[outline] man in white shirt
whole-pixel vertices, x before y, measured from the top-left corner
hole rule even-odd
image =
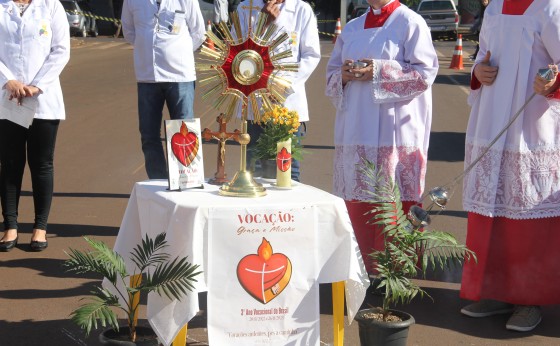
[[[240,16],[242,26],[246,26],[248,22],[248,15],[252,17],[251,23],[255,23],[259,11],[269,14],[269,21],[274,23],[291,37],[280,48],[280,50],[290,49],[293,57],[281,60],[284,62],[299,62],[299,69],[291,80],[294,93],[288,96],[284,104],[286,108],[297,111],[301,124],[297,136],[305,136],[306,124],[309,119],[308,107],[305,87],[305,83],[317,66],[321,58],[317,19],[310,5],[302,0],[266,0],[252,0],[252,9],[250,9],[250,0],[245,0],[239,4],[237,10]],[[254,146],[262,130],[259,126],[249,123],[248,131],[252,137],[248,147]],[[300,168],[298,160],[292,160],[292,179],[299,182]],[[244,34],[248,28],[242,27]]]
[[[205,40],[205,24],[197,1],[181,0],[148,0],[144,1],[124,0],[121,20],[125,39],[134,46],[134,62],[136,77],[138,84],[138,99],[139,127],[147,174],[150,179],[167,179],[167,166],[161,140],[161,128],[163,105],[167,104],[171,119],[180,119],[193,118],[195,71],[194,52]]]

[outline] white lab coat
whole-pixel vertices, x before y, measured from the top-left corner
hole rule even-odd
[[[371,188],[364,181],[359,170],[363,165],[362,160],[367,159],[376,164],[379,169],[397,183],[404,201],[418,201],[423,193],[427,163],[427,155],[432,117],[432,100],[431,87],[437,75],[438,61],[429,29],[423,18],[404,5],[400,5],[381,27],[364,29],[367,13],[349,22],[338,37],[327,67],[327,82],[326,93],[336,107],[334,177],[334,193],[346,200],[366,200],[371,197],[366,192]],[[373,81],[350,81],[342,87],[341,67],[345,60],[358,60],[371,58],[374,62]]]
[[[17,80],[27,85],[33,85],[39,88],[42,92],[37,96],[38,104],[34,118],[43,119],[65,119],[65,111],[62,92],[59,79],[60,74],[69,60],[70,54],[69,23],[63,7],[58,0],[33,0],[21,17],[18,8],[12,0],[0,0],[0,86],[4,86],[9,80]]]
[[[291,73],[287,76],[291,80],[294,93],[288,96],[284,104],[286,108],[298,111],[300,122],[309,121],[309,114],[305,87],[305,83],[317,66],[321,58],[319,37],[316,17],[310,5],[303,1],[299,0],[286,0],[281,6],[281,11],[279,16],[274,23],[290,36],[290,39],[278,48],[278,51],[292,49],[292,57],[280,60],[281,63],[293,62],[299,62],[299,71],[296,73]],[[239,4],[237,11],[239,15],[243,32],[245,34],[248,26],[249,6],[250,0],[245,0]],[[264,4],[262,0],[253,0],[253,6],[259,9],[253,9],[251,23],[254,28],[257,16]]]
[[[126,41],[134,46],[134,63],[137,82],[189,82],[196,80],[194,56],[194,52],[205,40],[205,25],[197,0],[162,0],[159,9],[156,0],[124,0],[121,19],[123,32]]]
[[[538,95],[531,100],[504,134],[488,149],[497,136],[506,126],[514,114],[518,112],[533,93],[533,83],[538,70],[552,63],[560,64],[560,3],[556,0],[534,1],[523,15],[502,15],[503,0],[493,0],[486,10],[480,36],[480,51],[477,58],[477,63],[483,59],[487,52],[491,52],[490,64],[499,68],[494,84],[471,91],[468,102],[472,105],[466,136],[465,164],[467,168],[487,150],[483,157],[464,178],[463,204],[465,210],[491,217],[506,217],[512,219],[530,219],[560,216],[560,113],[549,107],[546,97]]]

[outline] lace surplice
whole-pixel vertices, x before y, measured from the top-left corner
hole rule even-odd
[[[337,42],[328,65],[326,93],[337,110],[335,129],[334,192],[346,200],[366,200],[368,196],[365,190],[369,188],[360,176],[359,169],[363,159],[370,160],[399,185],[403,200],[416,201],[423,193],[426,170],[428,142],[431,123],[431,86],[437,73],[437,57],[432,45],[430,33],[424,22],[404,6],[400,6],[391,16],[383,27],[363,30],[363,16],[347,24]],[[371,59],[375,62],[372,81],[350,81],[343,88],[341,73],[342,63],[346,60]]]

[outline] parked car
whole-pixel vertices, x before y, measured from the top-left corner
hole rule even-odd
[[[358,5],[358,6],[354,8],[351,14],[349,14],[349,19],[353,19],[361,16],[366,13],[369,6],[370,5]]]
[[[79,5],[77,1],[73,0],[60,0],[66,12],[66,13],[70,27],[70,34],[81,37],[86,37],[88,34],[93,37],[96,37],[98,34],[97,24],[95,19],[90,11],[87,11],[87,5],[84,4],[83,8]]]
[[[350,2],[350,3],[347,10],[347,21],[358,17],[366,13],[367,10],[369,6],[367,0],[357,0],[359,1],[354,1]]]
[[[205,24],[206,22],[207,24],[209,20],[212,24],[214,20],[214,0],[199,0],[199,6],[203,16]]]
[[[449,33],[456,34],[458,28],[459,16],[453,0],[421,0],[415,11],[424,18],[430,29],[434,33]]]

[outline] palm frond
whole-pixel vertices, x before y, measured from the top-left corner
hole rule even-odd
[[[81,274],[90,272],[97,273],[108,279],[114,285],[119,277],[123,278],[128,275],[124,261],[122,257],[104,244],[88,238],[84,236],[85,240],[97,251],[82,251],[73,249],[69,249],[70,252],[68,253],[69,259],[65,261],[63,265],[67,271],[74,272]]]
[[[188,262],[186,258],[176,258],[172,261],[167,263],[160,263],[155,269],[153,273],[147,273],[146,279],[138,289],[141,290],[155,291],[160,295],[164,295],[171,299],[175,299],[179,300],[190,291],[194,288],[193,283],[197,281],[195,278],[200,272],[196,270],[200,267]]]
[[[422,245],[421,247],[422,255],[427,258],[422,262],[430,263],[433,270],[438,268],[442,270],[451,269],[456,266],[460,266],[467,260],[471,260],[472,259],[476,261],[476,257],[475,253],[464,245],[458,243],[454,236],[450,233],[438,231],[424,231],[418,238]]]
[[[166,234],[165,232],[159,234],[153,239],[149,238],[147,234],[143,240],[142,238],[142,243],[137,245],[131,253],[131,259],[139,269],[141,273],[148,267],[162,263],[168,260],[169,256],[167,253],[161,253],[157,252],[168,246],[167,245],[167,241],[165,240]]]
[[[87,336],[89,335],[92,329],[97,329],[99,324],[104,327],[109,326],[117,331],[119,327],[117,316],[109,307],[119,307],[118,298],[107,291],[100,287],[95,287],[95,290],[90,293],[94,296],[90,300],[91,302],[83,305],[72,312],[70,316],[72,321],[85,330]]]

